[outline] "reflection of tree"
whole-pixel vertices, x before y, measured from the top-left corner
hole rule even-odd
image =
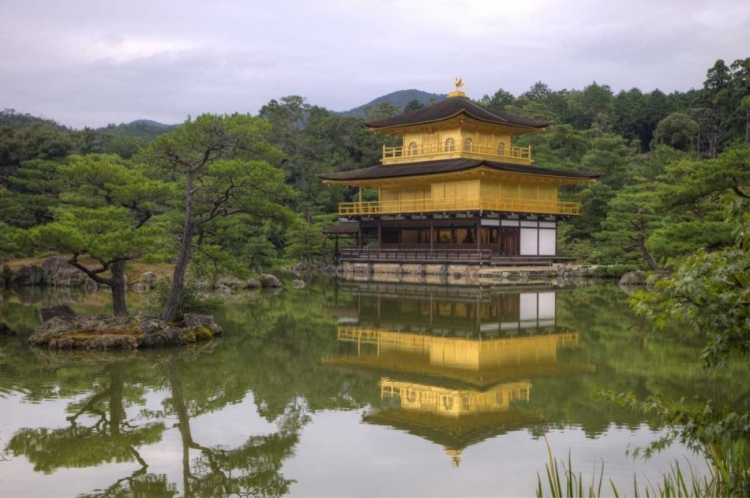
[[[297,431],[284,428],[278,433],[260,436],[251,436],[240,448],[228,449],[219,446],[209,447],[202,446],[193,440],[190,425],[190,413],[184,395],[179,363],[172,359],[167,362],[168,377],[172,396],[171,402],[172,407],[177,416],[183,450],[183,484],[186,496],[220,496],[234,494],[242,496],[261,496],[266,497],[281,496],[288,493],[290,485],[293,481],[286,479],[279,473],[284,459],[293,455],[293,447],[298,442]],[[190,449],[198,450],[201,454],[191,462]]]
[[[116,488],[122,490],[127,486],[131,488],[139,486],[155,478],[147,474],[147,465],[136,448],[160,441],[164,428],[164,423],[151,423],[139,426],[133,424],[127,418],[125,403],[125,366],[120,362],[107,365],[103,372],[109,380],[105,388],[70,406],[73,413],[67,418],[70,426],[58,429],[36,428],[24,428],[15,433],[7,447],[13,456],[23,455],[34,464],[35,470],[49,474],[60,468],[77,468],[90,467],[106,463],[137,462],[141,467],[131,475],[118,481],[111,489],[113,493],[103,492],[107,495],[122,495],[114,492]]]
[[[9,442],[8,449],[14,456],[25,455],[35,466],[35,470],[48,474],[60,468],[77,468],[93,466],[103,463],[137,461],[146,467],[135,447],[158,442],[164,429],[164,425],[160,423],[153,423],[141,426],[134,426],[127,420],[123,401],[124,381],[124,366],[120,363],[114,363],[104,368],[109,377],[109,385],[102,391],[94,394],[75,406],[77,411],[67,418],[70,426],[58,429],[39,428],[35,429],[25,428],[18,431]],[[87,421],[93,421],[93,425],[83,425],[78,420],[87,415]]]

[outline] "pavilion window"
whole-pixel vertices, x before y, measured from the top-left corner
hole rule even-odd
[[[435,230],[436,243],[445,243],[449,244],[451,243],[455,243],[454,234],[452,228],[439,228]]]
[[[455,239],[457,243],[464,244],[475,244],[476,240],[474,236],[474,229],[459,228],[455,230]]]
[[[481,228],[481,243],[484,245],[493,244],[497,244],[498,240],[498,229],[494,228]]]
[[[501,141],[501,142],[498,143],[497,150],[497,154],[500,156],[504,156],[505,154],[505,143]]]
[[[455,140],[451,137],[450,137],[446,139],[445,144],[445,150],[446,152],[450,152],[455,151]]]
[[[408,155],[412,156],[414,155],[418,155],[418,146],[416,142],[413,141],[409,143],[408,148]]]
[[[442,396],[442,400],[443,406],[446,410],[451,410],[453,407],[454,402],[453,397],[446,396]]]
[[[471,138],[468,138],[464,139],[464,151],[471,152],[472,150],[472,148],[473,142]]]

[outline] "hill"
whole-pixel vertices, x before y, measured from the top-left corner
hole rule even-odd
[[[105,127],[95,129],[99,133],[105,133],[122,136],[126,136],[151,140],[160,135],[167,133],[176,126],[160,123],[155,121],[142,119],[127,123],[122,123],[118,125],[110,124]]]
[[[414,89],[407,90],[401,90],[384,95],[373,100],[365,104],[347,111],[337,113],[343,116],[364,116],[364,110],[366,106],[373,106],[385,101],[389,101],[400,108],[403,108],[410,101],[414,99],[418,100],[421,104],[428,104],[431,100],[438,101],[445,99],[448,96],[444,94],[436,94]]]
[[[9,126],[18,130],[24,129],[36,124],[49,126],[59,131],[64,131],[69,130],[69,128],[56,122],[56,121],[49,119],[32,115],[28,113],[20,113],[12,109],[5,109],[0,112],[0,126]]]

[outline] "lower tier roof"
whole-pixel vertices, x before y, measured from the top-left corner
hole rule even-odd
[[[366,168],[348,171],[318,175],[323,181],[340,182],[370,180],[401,177],[422,176],[437,174],[442,174],[469,170],[480,167],[484,167],[499,171],[567,178],[579,178],[583,180],[594,179],[600,177],[601,173],[582,172],[561,170],[529,165],[496,162],[474,159],[457,158],[451,159],[417,162],[408,164],[386,165],[378,165]]]

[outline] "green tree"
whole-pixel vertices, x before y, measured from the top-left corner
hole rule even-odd
[[[247,115],[224,116],[205,114],[195,119],[190,119],[167,135],[160,136],[144,153],[143,160],[178,180],[183,191],[183,224],[179,252],[173,274],[170,292],[162,314],[163,319],[173,322],[177,317],[181,294],[196,234],[199,228],[217,218],[242,214],[259,221],[288,219],[288,211],[281,203],[291,197],[292,192],[284,183],[284,172],[268,162],[278,162],[282,157],[280,152],[268,144],[267,139],[270,126],[265,120]]]
[[[321,258],[322,254],[323,240],[322,229],[321,225],[300,222],[289,231],[287,244],[285,250],[285,254],[288,258],[292,258],[301,262],[310,264]]]
[[[504,110],[504,108],[512,103],[516,98],[509,92],[501,88],[500,87],[492,96],[485,94],[480,101],[480,104],[495,109],[500,110]]]
[[[421,103],[418,99],[415,98],[406,103],[403,109],[403,112],[406,113],[421,109],[425,107],[425,105]]]
[[[93,154],[81,157],[73,156],[69,165],[60,169],[70,190],[67,194],[65,204],[54,209],[54,222],[32,228],[26,235],[32,247],[65,252],[70,255],[69,264],[80,270],[97,283],[108,286],[112,290],[113,310],[115,315],[127,315],[125,269],[127,261],[140,257],[152,247],[157,246],[156,240],[163,230],[153,225],[152,217],[159,211],[158,203],[167,199],[172,188],[167,184],[150,179],[139,170],[129,167],[117,156],[97,155]],[[89,261],[82,261],[81,256],[87,256]],[[103,276],[107,272],[111,273],[109,277]]]
[[[682,151],[690,151],[694,149],[699,129],[698,123],[685,113],[672,113],[660,121],[654,132],[654,138],[651,144],[665,144]]]

